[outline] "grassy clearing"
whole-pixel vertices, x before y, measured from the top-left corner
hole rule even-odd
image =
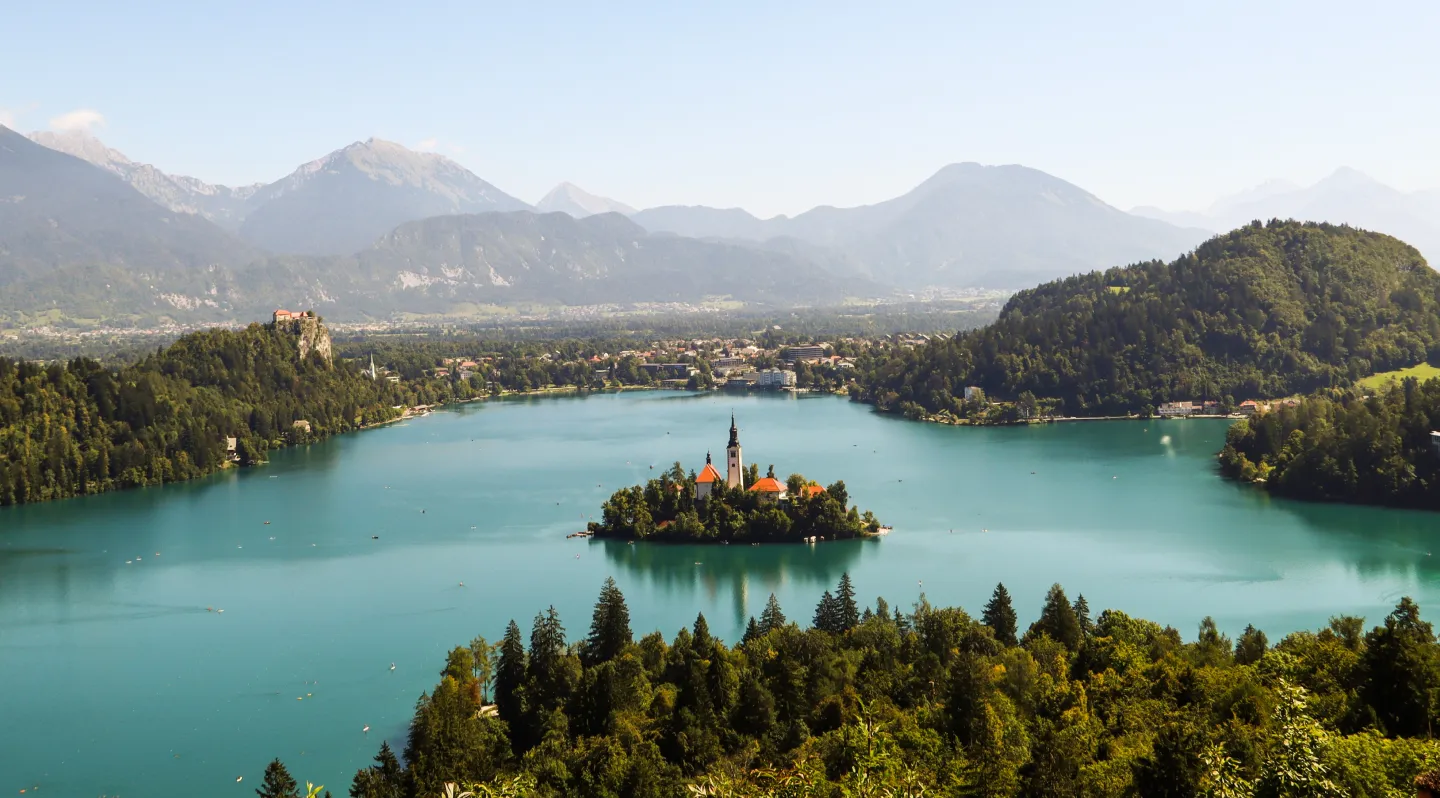
[[[1427,363],[1424,363],[1404,369],[1374,374],[1359,381],[1359,385],[1368,389],[1377,389],[1392,381],[1398,382],[1408,377],[1414,377],[1421,381],[1437,378],[1440,378],[1440,368]]]

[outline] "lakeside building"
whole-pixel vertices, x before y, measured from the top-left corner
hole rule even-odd
[[[1255,415],[1260,409],[1260,404],[1253,400],[1245,400],[1239,404],[1238,411],[1241,415],[1248,416]]]
[[[1163,403],[1158,410],[1159,415],[1163,417],[1182,417],[1191,415],[1196,412],[1196,407],[1194,403],[1188,402],[1171,402]]]
[[[772,368],[757,372],[756,387],[774,387],[779,388],[796,386],[796,372]]]
[[[822,359],[825,355],[825,347],[822,345],[809,345],[805,346],[795,346],[789,347],[786,351],[786,360],[791,363],[803,361],[812,361]]]
[[[963,390],[963,400],[970,400],[982,395],[981,389],[977,386],[966,386]]]
[[[1436,455],[1440,455],[1440,431],[1432,431],[1430,434],[1430,441],[1432,450]]]

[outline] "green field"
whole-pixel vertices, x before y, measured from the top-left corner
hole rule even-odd
[[[1408,377],[1414,377],[1422,381],[1436,378],[1440,378],[1440,368],[1427,363],[1424,363],[1404,369],[1374,374],[1359,381],[1361,387],[1373,389],[1378,388],[1391,381],[1400,381]]]

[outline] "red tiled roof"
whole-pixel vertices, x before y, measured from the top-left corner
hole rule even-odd
[[[825,489],[821,486],[817,484],[812,484],[805,487],[802,492],[807,496],[813,496],[825,492]]]
[[[786,491],[785,486],[773,477],[764,477],[755,482],[748,490],[753,492],[772,493],[782,493]]]
[[[708,483],[722,481],[722,478],[718,471],[711,463],[707,463],[705,467],[696,479],[696,483]]]

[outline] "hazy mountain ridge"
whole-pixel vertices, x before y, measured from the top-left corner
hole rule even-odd
[[[43,146],[84,160],[122,178],[139,192],[170,210],[202,216],[233,232],[250,209],[249,200],[264,184],[236,187],[213,184],[191,177],[169,174],[152,165],[136,162],[84,131],[35,131],[27,137]]]
[[[1395,189],[1351,168],[1342,167],[1308,187],[1282,180],[1272,180],[1251,189],[1219,199],[1203,211],[1166,211],[1149,205],[1131,209],[1137,214],[1173,222],[1186,218],[1215,231],[1234,229],[1255,220],[1286,219],[1344,224],[1397,237],[1433,258],[1440,258],[1440,190],[1405,192]]]
[[[440,215],[529,209],[529,205],[503,192],[448,158],[431,153],[414,152],[394,143],[372,138],[349,146],[303,165],[290,175],[257,191],[252,201],[256,206],[240,228],[243,237],[273,252],[321,255],[353,254],[404,222]]]
[[[0,126],[0,285],[45,277],[63,268],[107,266],[120,267],[139,276],[203,271],[211,266],[241,264],[255,257],[255,251],[209,221],[196,215],[170,210],[144,196],[118,176],[78,158],[44,147],[9,129]]]
[[[876,280],[910,288],[937,285],[956,287],[1019,287],[1046,279],[1157,257],[1172,257],[1192,248],[1206,237],[1206,232],[1131,215],[1110,206],[1075,185],[1025,166],[948,165],[908,193],[884,202],[852,208],[818,207],[799,215],[761,220],[740,209],[723,210],[699,206],[666,206],[638,212],[631,217],[647,229],[697,237],[733,238],[763,241],[782,236],[832,249]]]
[[[841,301],[849,289],[865,292],[884,290],[863,281],[843,281],[801,258],[750,247],[649,234],[619,214],[602,214],[577,220],[563,213],[538,214],[526,211],[429,217],[395,227],[356,254],[340,256],[265,255],[200,216],[168,210],[140,193],[117,174],[0,128],[0,309],[0,323],[25,325],[68,318],[113,323],[240,321],[263,317],[276,306],[313,306],[338,319],[386,319],[400,313],[450,314],[472,303],[544,305],[653,302],[692,302],[723,297],[751,303],[798,305]]]
[[[568,182],[562,182],[549,192],[536,204],[535,209],[541,212],[564,212],[576,218],[611,212],[629,215],[635,213],[635,209],[630,206],[612,199],[592,194]]]

